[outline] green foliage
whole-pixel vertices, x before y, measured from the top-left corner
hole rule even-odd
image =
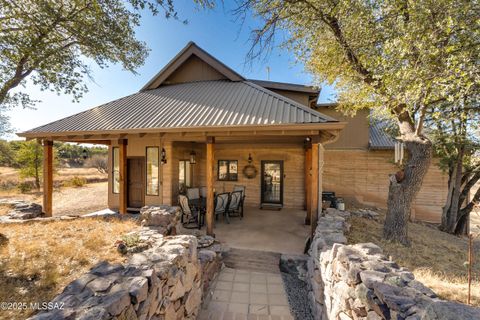
[[[121,238],[124,244],[128,247],[133,247],[137,245],[141,242],[138,234],[126,234],[128,235],[123,235]]]
[[[89,66],[92,62],[103,68],[116,63],[121,64],[125,70],[133,72],[144,63],[148,53],[147,45],[135,37],[135,28],[140,25],[141,10],[148,10],[155,15],[163,11],[166,18],[179,19],[172,0],[65,0],[61,1],[53,0],[0,0],[0,109],[19,105],[28,106],[36,103],[23,90],[12,90],[20,86],[25,86],[27,78],[42,90],[49,90],[59,93],[72,95],[74,101],[78,101],[87,90],[84,79],[93,77]],[[208,0],[194,0],[193,2],[202,7],[212,7],[213,1]],[[0,117],[0,134],[2,131],[1,123],[8,119]]]
[[[37,189],[40,189],[40,181],[42,173],[43,156],[42,147],[37,141],[26,141],[21,143],[16,155],[16,160],[19,166],[20,170],[20,174],[21,178],[35,178],[35,185]]]
[[[294,51],[299,59],[305,63],[318,82],[325,81],[337,87],[340,106],[346,113],[353,113],[360,108],[370,108],[384,117],[390,117],[403,124],[399,128],[402,135],[421,135],[423,115],[440,101],[458,102],[471,91],[478,90],[480,76],[479,53],[480,26],[478,22],[479,2],[470,0],[368,1],[347,0],[327,1],[246,0],[244,7],[253,8],[257,15],[264,19],[264,24],[253,33],[254,46],[249,55],[254,58],[270,47],[279,28],[286,30],[287,40],[282,44]]]
[[[4,140],[0,140],[0,166],[9,166],[11,167],[15,165],[15,153],[11,146],[8,142]]]
[[[20,192],[22,193],[26,193],[30,192],[33,188],[33,186],[31,182],[29,181],[24,181],[19,183],[18,183],[17,187]]]

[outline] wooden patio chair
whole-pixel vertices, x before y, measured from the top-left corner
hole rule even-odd
[[[227,211],[227,216],[230,217],[240,217],[241,220],[243,218],[243,214],[242,210],[243,206],[243,192],[239,190],[237,191],[233,191],[230,195],[230,199]]]
[[[225,219],[227,223],[230,223],[228,214],[228,210],[230,199],[230,193],[226,192],[227,193],[221,193],[216,195],[215,197],[214,206],[215,210],[214,211],[215,215],[215,219],[218,220],[218,216],[221,214],[224,215]]]
[[[189,199],[184,195],[179,195],[178,200],[182,213],[181,218],[181,222],[184,228],[188,229],[201,228],[204,222],[204,212],[197,208],[190,207],[189,203]]]

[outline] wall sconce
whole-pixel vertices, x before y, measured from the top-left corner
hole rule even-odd
[[[253,161],[253,159],[250,153],[249,152],[248,162],[250,165]]]
[[[196,152],[194,150],[194,142],[192,142],[192,150],[190,154],[190,164],[196,164]]]
[[[161,153],[161,164],[163,165],[167,163],[166,152],[164,148],[162,148]]]
[[[191,154],[190,152],[190,164],[196,164],[196,155],[195,151],[192,150]]]

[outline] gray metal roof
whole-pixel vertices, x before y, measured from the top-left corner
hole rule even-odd
[[[370,124],[369,133],[370,137],[369,144],[370,149],[393,149],[395,145],[395,140],[384,130],[385,126],[382,122],[378,122],[378,121]]]
[[[314,86],[310,86],[298,84],[289,83],[272,81],[266,80],[261,80],[249,79],[248,81],[252,82],[265,88],[270,89],[274,89],[291,91],[309,93],[318,95],[320,92],[320,88]]]
[[[337,120],[313,110],[294,101],[248,81],[201,81],[165,86],[140,92],[102,105],[57,121],[30,130],[20,135],[44,133],[63,133],[87,131],[101,131],[133,129],[146,129],[211,127],[294,124],[336,122]]]

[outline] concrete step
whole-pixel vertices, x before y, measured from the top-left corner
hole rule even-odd
[[[263,272],[280,273],[279,265],[281,254],[274,252],[261,251],[242,249],[231,248],[229,252],[225,254],[224,262],[226,266],[230,268],[237,269],[255,271]]]

